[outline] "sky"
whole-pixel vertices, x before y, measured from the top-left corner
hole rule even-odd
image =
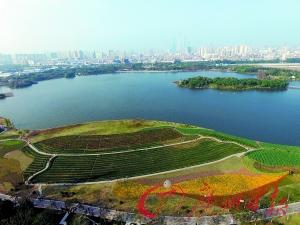
[[[115,50],[134,51],[154,49],[170,50],[180,42],[193,47],[210,46],[214,47],[223,46],[230,46],[244,44],[255,47],[288,46],[293,47],[300,46],[300,0],[294,0],[152,0],[0,0],[0,53],[17,53],[77,50]]]

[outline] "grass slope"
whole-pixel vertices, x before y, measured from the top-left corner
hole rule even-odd
[[[22,141],[18,140],[9,140],[5,141],[1,141],[0,144],[0,157],[2,157],[9,152],[15,150],[22,149],[25,145],[26,144]]]
[[[41,142],[35,143],[35,146],[45,152],[56,153],[95,153],[97,149],[100,152],[113,150],[126,149],[124,150],[130,149],[139,148],[157,145],[162,145],[166,141],[180,139],[184,136],[173,128],[161,128],[157,129],[149,130],[149,129],[136,132],[119,134],[107,135],[78,135],[64,136],[52,138]]]
[[[36,142],[44,140],[55,137],[71,135],[105,135],[127,133],[136,132],[145,129],[149,128],[162,127],[185,127],[189,125],[178,124],[169,122],[157,121],[135,120],[114,120],[112,121],[99,121],[73,125],[44,130],[36,131],[31,133],[30,138],[32,142]]]

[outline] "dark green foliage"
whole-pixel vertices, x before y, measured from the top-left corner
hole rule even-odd
[[[251,73],[256,74],[260,71],[263,71],[266,75],[266,76],[270,78],[274,78],[275,77],[289,80],[292,79],[293,75],[296,79],[300,79],[300,72],[291,70],[275,68],[267,68],[258,66],[254,66],[250,65],[249,66],[245,65],[241,66],[235,66],[230,69],[233,71],[239,73],[246,74],[248,73],[253,74]]]
[[[0,222],[3,219],[5,219],[13,215],[15,212],[14,204],[12,202],[8,201],[0,201]]]
[[[300,151],[295,149],[289,149],[291,150],[283,149],[263,149],[265,150],[260,150],[248,153],[247,156],[255,160],[264,165],[271,166],[292,167],[299,167],[300,165]]]
[[[203,128],[177,128],[178,131],[185,135],[201,135],[205,136],[214,137],[220,140],[225,141],[229,141],[238,143],[249,147],[256,148],[260,147],[260,144],[258,142],[244,138],[239,137],[212,130]]]
[[[0,224],[3,225],[49,225],[58,224],[59,218],[54,214],[50,212],[52,211],[34,209],[32,203],[28,200],[23,200],[17,208],[15,208],[10,205],[9,207],[10,213],[4,218],[0,218]],[[6,206],[8,206],[8,203],[6,203]],[[8,210],[6,209],[2,209],[6,211]]]
[[[162,142],[179,138],[184,136],[173,128],[161,128],[159,129],[152,129],[146,130],[130,133],[107,135],[78,135],[64,136],[52,138],[35,144],[38,148],[46,152],[55,153],[89,153],[87,152],[95,153],[95,150],[99,150],[99,152],[124,149],[133,149],[147,147],[156,145],[163,144]]]
[[[217,160],[233,154],[245,151],[245,149],[234,144],[225,144],[206,139],[200,141],[197,143],[182,145],[174,147],[168,147],[143,151],[139,151],[108,155],[94,156],[58,156],[53,162],[52,166],[46,171],[35,178],[32,182],[47,182],[51,183],[62,182],[71,182],[99,181],[115,179],[142,175],[170,170],[201,164]]]
[[[288,81],[278,79],[274,80],[261,80],[253,78],[244,79],[240,79],[231,77],[221,78],[219,77],[215,78],[211,78],[203,77],[199,76],[199,77],[190,78],[185,80],[178,81],[176,82],[179,87],[196,88],[209,88],[229,90],[248,90],[252,89],[261,90],[283,90],[287,89],[288,85]]]

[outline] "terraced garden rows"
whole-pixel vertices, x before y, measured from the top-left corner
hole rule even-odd
[[[298,150],[283,150],[267,149],[263,149],[265,150],[261,150],[248,153],[247,156],[257,161],[262,164],[269,166],[300,166],[300,151]]]
[[[157,129],[141,131],[137,132],[123,134],[103,135],[83,135],[85,136],[76,135],[56,137],[40,142],[41,144],[55,148],[64,150],[69,149],[99,149],[122,148],[127,148],[133,146],[143,146],[146,144],[162,142],[167,140],[179,138],[184,136],[173,128],[160,128],[162,129]]]
[[[26,170],[23,175],[26,180],[28,178],[35,173],[45,168],[45,167],[47,163],[50,158],[50,156],[43,155],[39,154],[34,151],[29,147],[28,146],[24,148],[23,147],[23,152],[27,155],[32,158],[34,158],[34,160]]]
[[[206,140],[200,140],[197,144],[189,145],[184,145],[173,147],[168,147],[143,151],[118,154],[97,156],[71,156],[73,157],[60,156],[55,159],[51,167],[46,171],[36,177],[33,181],[36,182],[51,183],[97,181],[110,180],[148,174],[165,171],[191,166],[213,161],[223,158],[227,156],[245,151],[245,149],[237,145],[220,143],[210,140],[204,139]]]
[[[76,148],[72,149],[63,149],[46,145],[42,142],[36,143],[33,145],[36,147],[41,151],[46,153],[55,154],[93,154],[98,153],[96,154],[105,153],[118,152],[123,151],[143,149],[157,146],[161,146],[167,144],[174,143],[178,143],[191,140],[194,140],[198,138],[198,136],[182,136],[182,137],[174,139],[170,139],[166,140],[163,142],[154,142],[136,145],[131,145],[127,147],[120,147],[96,149],[80,149]]]
[[[201,135],[205,136],[214,137],[220,140],[225,141],[229,141],[239,143],[239,144],[254,148],[256,148],[260,147],[259,143],[258,143],[255,141],[247,139],[234,136],[219,132],[216,131],[203,128],[176,128],[178,131],[185,135]]]

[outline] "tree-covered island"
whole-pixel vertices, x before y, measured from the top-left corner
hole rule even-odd
[[[230,77],[222,78],[218,77],[216,78],[212,78],[199,76],[183,80],[176,81],[177,86],[180,87],[195,89],[208,89],[206,88],[225,90],[236,90],[240,91],[245,90],[268,90],[273,91],[286,90],[288,87],[288,82],[284,80],[276,79],[271,80],[267,79],[262,80],[253,78],[241,79]]]

